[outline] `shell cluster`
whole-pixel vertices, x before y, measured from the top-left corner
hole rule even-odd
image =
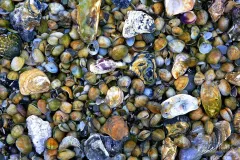
[[[94,160],[208,160],[240,160],[240,27],[240,0],[86,0],[0,0],[0,160],[81,160],[85,159]]]

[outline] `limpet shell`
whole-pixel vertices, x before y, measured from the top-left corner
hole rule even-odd
[[[19,81],[19,85],[20,91],[22,95],[27,95],[40,93],[47,92],[49,90],[50,86],[50,81],[46,75],[45,73],[38,69],[33,69],[26,71],[20,74]]]

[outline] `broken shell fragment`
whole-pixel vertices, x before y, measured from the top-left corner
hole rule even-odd
[[[141,11],[128,11],[127,14],[127,18],[125,21],[123,29],[123,37],[126,38],[130,38],[135,36],[139,34],[146,33],[151,33],[155,31],[155,26],[153,18],[147,14]]]
[[[109,118],[108,119],[101,129],[102,131],[103,132],[107,134],[112,138],[115,140],[121,140],[125,137],[128,136],[129,132],[129,130],[127,124],[121,116],[113,116]]]
[[[46,92],[49,90],[50,86],[50,81],[46,75],[45,73],[38,69],[32,69],[27,71],[26,71],[20,74],[19,81],[19,85],[20,91],[22,95],[27,95]]]
[[[176,79],[181,76],[187,71],[188,67],[184,62],[189,58],[189,55],[188,54],[180,53],[181,54],[177,54],[177,56],[175,58],[174,63],[172,69],[172,71],[171,71],[174,78]]]
[[[231,73],[227,73],[225,76],[225,79],[230,83],[237,86],[240,86],[240,72],[229,72]]]
[[[163,102],[161,104],[162,108],[161,109],[162,116],[165,118],[170,119],[180,115],[183,115],[191,111],[198,109],[198,102],[197,98],[193,97],[189,95],[183,94],[179,94],[169,98]]]
[[[80,143],[78,139],[72,136],[68,136],[64,138],[63,139],[60,144],[59,146],[59,150],[67,149],[67,148],[72,146],[75,147],[80,148]]]
[[[96,74],[103,74],[114,71],[116,68],[120,67],[124,67],[125,65],[125,63],[121,62],[116,62],[110,59],[109,59],[101,58],[103,59],[98,59],[95,64],[91,64],[90,67],[90,71]]]
[[[97,33],[99,21],[100,8],[101,4],[101,0],[82,0],[84,1],[80,1],[78,6],[77,7],[77,22],[79,26],[78,31],[82,40],[85,42],[89,43],[95,39]]]
[[[209,117],[215,117],[219,114],[221,107],[222,102],[221,99],[221,95],[217,85],[209,81],[207,81],[203,83],[201,87],[201,91],[200,93],[202,104],[204,108],[205,111]]]
[[[186,12],[192,10],[194,6],[195,2],[195,0],[173,0],[175,1],[169,0],[165,0],[164,2],[167,14],[167,15],[171,16]]]
[[[149,53],[142,53],[135,56],[133,61],[130,67],[130,70],[134,72],[140,79],[144,81],[145,84],[152,85],[155,83],[157,75],[156,72],[156,63],[154,57],[154,56]]]
[[[107,92],[107,94],[105,98],[105,101],[109,107],[114,108],[120,105],[121,104],[122,104],[124,97],[123,91],[118,87],[114,86],[110,88]]]
[[[171,139],[172,138],[167,137],[163,142],[163,144],[161,148],[161,160],[174,160],[176,158],[177,152],[177,147]]]
[[[214,22],[216,22],[221,16],[224,12],[225,7],[224,2],[225,4],[226,0],[215,0],[213,4],[212,4],[208,10],[210,14],[213,21]]]

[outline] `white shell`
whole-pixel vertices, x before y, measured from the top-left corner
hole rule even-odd
[[[130,38],[135,36],[139,34],[146,33],[152,33],[155,29],[154,21],[152,17],[141,11],[128,11],[127,14],[127,19],[125,21],[123,29],[123,37],[126,38]]]
[[[169,98],[163,102],[161,104],[161,112],[163,117],[169,119],[173,118],[177,116],[186,114],[191,111],[198,109],[198,102],[197,98],[191,96],[186,94],[179,94]]]
[[[49,123],[50,122],[44,121],[40,118],[34,115],[31,115],[33,116],[29,116],[26,120],[26,124],[28,129],[28,135],[30,136],[35,148],[35,149],[38,154],[40,154],[44,151],[45,147],[45,141],[52,135],[51,133],[52,129]]]
[[[71,146],[80,148],[80,143],[78,139],[74,137],[70,136],[66,136],[68,137],[65,137],[62,141],[59,146],[59,150],[65,149]]]
[[[164,2],[167,14],[167,15],[171,16],[186,12],[192,10],[194,6],[195,2],[195,0],[165,0]]]
[[[179,55],[178,53],[174,60],[174,65],[173,63],[172,71],[171,71],[174,78],[176,79],[181,76],[186,72],[188,68],[187,66],[182,63],[189,58],[189,55],[187,54],[180,53]]]

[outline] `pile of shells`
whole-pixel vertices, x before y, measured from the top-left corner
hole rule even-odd
[[[240,21],[240,0],[234,0],[118,0],[66,0],[50,1],[28,0],[0,0],[0,160],[56,160],[80,159],[99,160],[160,160],[194,160],[207,159],[240,160]]]

